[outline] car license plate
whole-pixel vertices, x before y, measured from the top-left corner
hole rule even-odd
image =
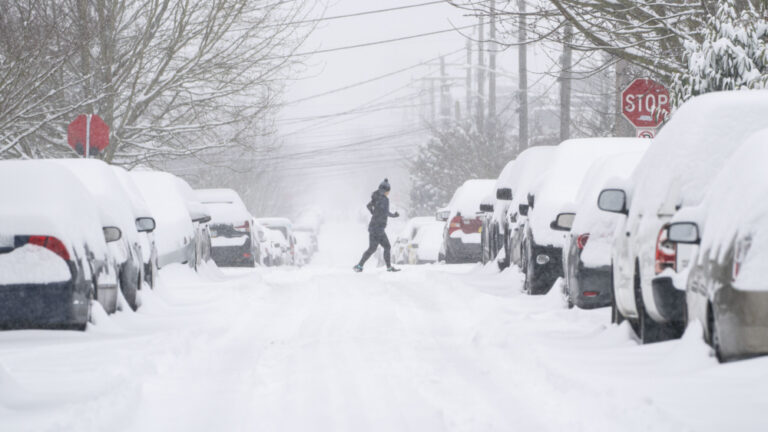
[[[214,230],[210,230],[210,237],[213,238],[217,237],[218,235],[216,231]]]

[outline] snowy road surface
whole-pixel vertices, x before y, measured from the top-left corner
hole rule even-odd
[[[145,294],[140,312],[122,312],[111,317],[99,316],[86,332],[17,331],[0,333],[0,431],[490,431],[673,431],[768,430],[768,358],[718,365],[693,327],[682,340],[639,347],[629,335],[628,327],[610,327],[608,310],[584,311],[563,309],[558,295],[532,298],[519,293],[520,275],[511,270],[500,275],[475,265],[407,267],[395,275],[370,267],[362,274],[351,273],[350,266],[366,239],[362,230],[360,242],[335,250],[330,239],[317,264],[302,269],[220,270],[212,268],[199,275],[179,266],[162,270],[162,288]]]

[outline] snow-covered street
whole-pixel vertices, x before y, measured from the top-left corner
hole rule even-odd
[[[112,430],[161,431],[320,431],[565,430],[582,431],[653,430],[669,431],[766,430],[768,358],[719,365],[693,326],[682,340],[642,346],[631,340],[629,327],[610,327],[608,310],[565,310],[555,290],[545,297],[530,297],[520,293],[520,275],[513,270],[498,274],[476,265],[406,266],[402,273],[392,274],[370,267],[360,275],[349,270],[362,238],[334,245],[343,226],[330,224],[322,238],[326,247],[317,264],[300,269],[210,270],[200,276],[181,266],[163,269],[161,289],[144,293],[141,311],[97,316],[87,332],[13,331],[0,333],[0,431],[63,431]]]

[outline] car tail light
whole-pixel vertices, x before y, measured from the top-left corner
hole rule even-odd
[[[70,260],[70,255],[62,241],[55,237],[51,236],[29,236],[25,243],[32,244],[46,248],[58,255],[65,260],[68,261]]]
[[[599,293],[596,291],[586,291],[582,294],[586,297],[594,297],[598,296]]]
[[[742,265],[751,245],[751,238],[745,238],[736,242],[734,254],[732,274],[732,279],[734,282],[737,278],[742,267]]]
[[[589,238],[589,234],[588,233],[586,234],[582,234],[577,237],[577,246],[579,250],[583,250],[587,243]]]
[[[454,232],[461,229],[462,227],[462,219],[460,215],[457,215],[451,219],[449,223],[448,230],[448,234],[450,235]]]
[[[655,257],[655,271],[657,275],[668,268],[675,270],[676,268],[676,256],[677,248],[676,244],[668,241],[668,225],[664,225],[660,231],[657,238]]]
[[[243,257],[246,258],[251,258],[251,254],[246,252],[247,253],[243,253]]]
[[[241,232],[250,233],[250,222],[247,220],[246,220],[243,225],[234,227],[234,229]]]

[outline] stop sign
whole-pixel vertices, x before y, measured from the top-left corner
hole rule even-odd
[[[97,115],[83,115],[78,115],[75,120],[70,123],[68,127],[68,144],[79,154],[85,155],[88,148],[88,154],[97,154],[105,149],[109,144],[109,126]]]
[[[621,95],[621,109],[624,117],[637,128],[656,128],[660,126],[666,118],[670,110],[670,99],[668,90],[661,84],[651,79],[644,78],[640,79],[635,79],[629,86],[625,88]]]

